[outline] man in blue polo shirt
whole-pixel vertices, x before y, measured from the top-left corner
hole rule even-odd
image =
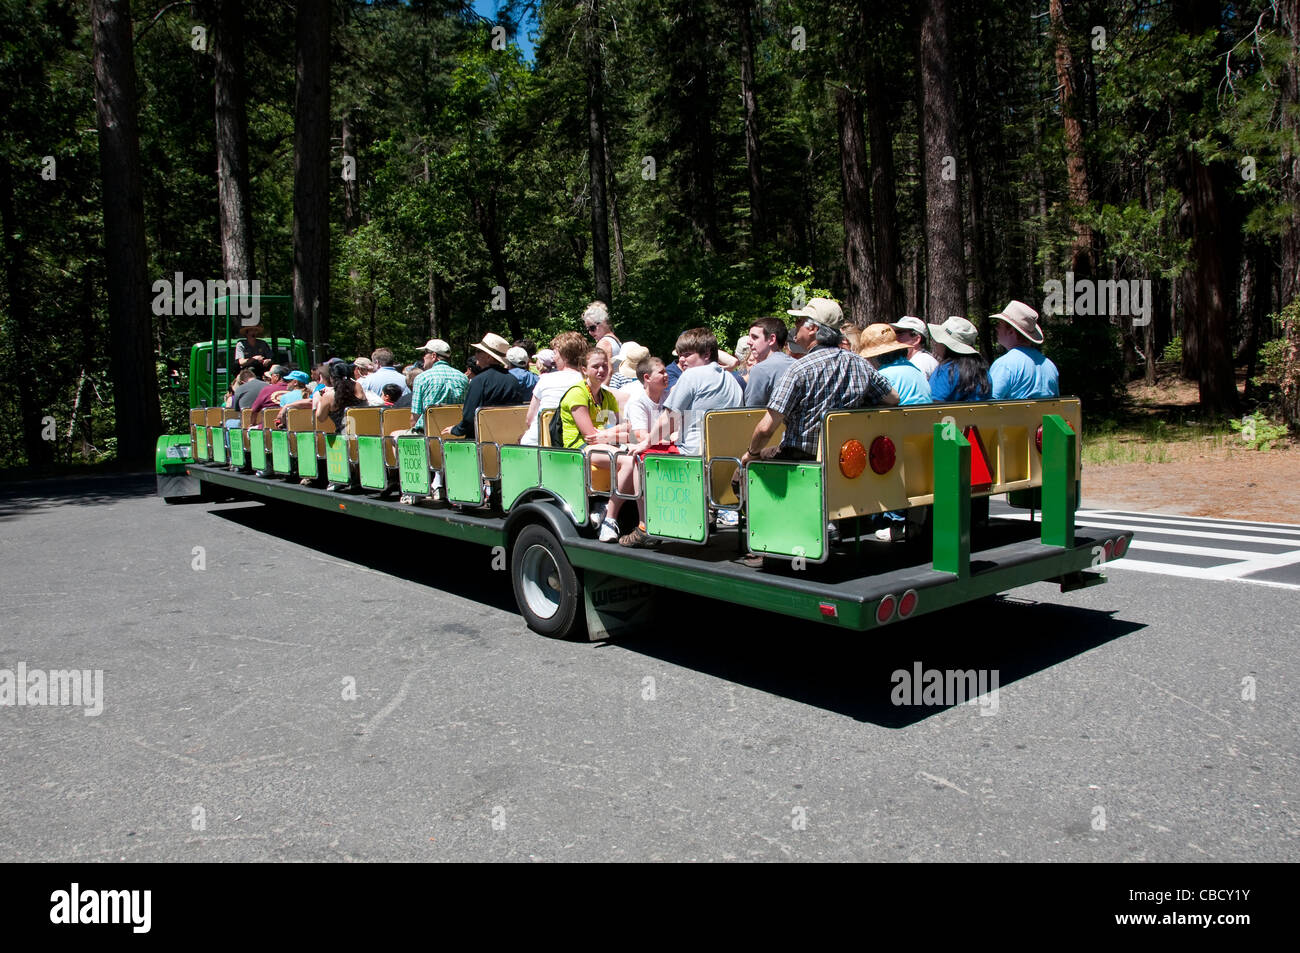
[[[1013,299],[1001,313],[990,316],[999,322],[996,326],[998,343],[1006,350],[1005,354],[994,361],[989,369],[993,400],[1051,398],[1059,396],[1059,374],[1055,364],[1044,356],[1038,348],[1043,342],[1044,336],[1038,322],[1038,312],[1022,302]]]

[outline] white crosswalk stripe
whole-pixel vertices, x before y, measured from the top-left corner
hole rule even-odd
[[[1077,526],[1099,529],[1132,530],[1135,535],[1125,558],[1107,563],[1106,568],[1216,581],[1236,581],[1300,591],[1300,525],[1103,510],[1079,510],[1076,515]],[[1029,520],[1031,514],[992,500],[990,514],[1002,518]]]

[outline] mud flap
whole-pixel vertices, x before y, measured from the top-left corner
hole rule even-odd
[[[584,607],[589,641],[600,641],[638,632],[653,621],[653,616],[659,595],[659,588],[649,584],[587,570],[583,575]]]
[[[176,474],[157,474],[157,491],[159,496],[165,499],[198,498],[201,494],[201,485],[199,479],[182,471]]]

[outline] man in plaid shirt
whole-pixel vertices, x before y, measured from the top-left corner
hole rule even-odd
[[[887,380],[864,359],[841,347],[843,316],[840,306],[830,299],[813,298],[804,308],[787,312],[798,319],[793,340],[809,349],[806,356],[797,361],[777,382],[768,401],[767,412],[755,427],[748,450],[741,458],[743,465],[761,454],[762,459],[812,460],[816,458],[826,411],[879,405],[892,406],[899,404],[899,396]],[[785,425],[785,434],[778,448],[765,446],[782,421]]]
[[[429,406],[457,403],[464,399],[469,383],[465,374],[454,368],[448,361],[451,347],[442,340],[434,339],[418,350],[425,355],[426,369],[415,379],[411,407],[411,432],[422,433],[424,412]]]

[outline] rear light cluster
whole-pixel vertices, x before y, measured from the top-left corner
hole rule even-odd
[[[919,602],[919,595],[915,589],[909,589],[900,595],[888,594],[881,598],[876,609],[876,623],[882,625],[891,621],[895,618],[905,619],[914,613]]]
[[[1037,452],[1041,455],[1042,451],[1043,429],[1041,423],[1037,428],[1035,435],[1035,445]],[[1073,433],[1073,428],[1069,421],[1065,421],[1065,427]]]
[[[1102,545],[1104,561],[1109,561],[1121,559],[1125,556],[1128,544],[1128,538],[1124,537],[1120,537],[1112,540],[1105,540]]]

